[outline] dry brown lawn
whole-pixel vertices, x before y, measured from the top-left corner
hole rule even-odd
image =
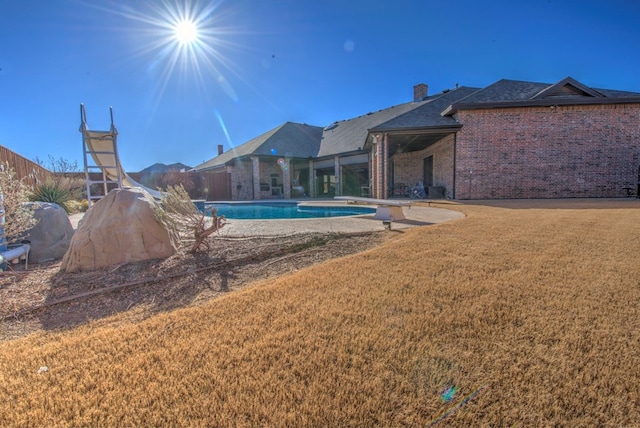
[[[176,310],[137,322],[121,321],[86,325],[64,332],[39,334],[0,343],[0,426],[321,426],[640,426],[640,208],[608,208],[603,200],[598,209],[514,209],[474,205],[459,205],[468,218],[444,224],[412,229],[372,250],[322,263],[221,297],[199,306]],[[443,397],[443,391],[453,387],[450,397]]]

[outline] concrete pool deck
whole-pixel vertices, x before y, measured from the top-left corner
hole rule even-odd
[[[510,200],[476,200],[454,201],[443,200],[435,201],[440,207],[427,206],[427,202],[418,202],[410,207],[402,208],[407,220],[394,221],[392,225],[392,230],[403,230],[413,227],[441,223],[464,218],[464,214],[458,211],[444,208],[445,204],[460,205],[474,205],[487,206],[510,209],[595,209],[640,208],[640,199],[632,198],[614,198],[604,199],[577,198],[575,199],[532,199]],[[220,236],[236,237],[249,236],[278,236],[307,233],[357,233],[381,231],[385,230],[381,221],[372,219],[372,214],[358,216],[305,219],[268,220],[228,220],[226,226],[219,231]],[[75,230],[84,213],[69,215],[72,226]],[[323,205],[341,204],[333,201],[316,201]]]
[[[220,236],[278,236],[307,233],[356,233],[382,231],[386,230],[381,220],[373,220],[373,214],[355,216],[339,217],[330,217],[307,219],[261,220],[240,220],[228,219],[226,225],[219,232]],[[424,206],[415,205],[402,208],[406,219],[392,222],[392,230],[404,230],[412,227],[429,225],[464,218],[464,214],[453,210]]]
[[[358,233],[382,231],[386,230],[381,220],[373,220],[373,214],[355,216],[339,217],[329,217],[305,219],[253,220],[243,220],[229,219],[224,227],[218,232],[219,236],[235,237],[258,236],[279,236],[309,233]],[[453,210],[417,205],[402,208],[406,219],[392,222],[392,230],[404,230],[412,227],[430,225],[463,218],[464,214]],[[84,213],[69,215],[72,226],[76,229]],[[344,205],[344,203],[337,203],[331,202],[330,205]],[[321,205],[329,205],[327,202]]]

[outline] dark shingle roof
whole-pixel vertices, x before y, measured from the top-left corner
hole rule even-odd
[[[640,98],[640,93],[591,88],[570,77],[568,77],[554,84],[519,81],[503,79],[478,91],[467,97],[456,102],[444,111],[448,115],[453,113],[460,108],[481,108],[517,106],[532,106],[549,104],[549,102],[567,104],[602,103],[629,102]]]
[[[502,79],[480,90],[461,101],[467,104],[506,101],[511,101],[528,100],[532,98],[540,92],[550,86],[549,84]]]
[[[636,98],[640,97],[640,93],[636,92],[623,91],[607,89],[603,89],[593,88],[596,90],[601,93],[607,97],[614,98]]]
[[[335,122],[325,128],[322,137],[322,143],[317,157],[328,156],[355,151],[364,146],[370,129],[401,115],[422,105],[429,101],[421,101],[419,102],[411,102],[398,105],[364,115],[351,119]]]
[[[320,127],[290,122],[287,122],[261,135],[250,140],[245,143],[193,168],[198,171],[218,168],[223,166],[233,159],[240,157],[253,155],[285,157],[292,158],[305,158],[317,156],[320,144],[322,132],[322,128]]]
[[[477,92],[480,89],[467,87],[459,87],[459,88],[445,92],[429,98],[418,107],[394,118],[378,125],[370,129],[372,131],[377,131],[396,130],[451,126],[458,125],[457,121],[451,117],[441,115],[443,110],[453,103]]]

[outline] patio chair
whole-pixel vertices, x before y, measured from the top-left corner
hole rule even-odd
[[[410,199],[424,199],[426,198],[426,194],[424,186],[422,181],[419,181],[416,185],[416,186],[410,188],[409,191],[409,195]]]

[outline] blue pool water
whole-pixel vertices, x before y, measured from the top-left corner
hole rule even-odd
[[[251,219],[255,220],[266,219],[316,218],[359,215],[374,213],[376,208],[364,207],[340,206],[323,206],[299,205],[296,203],[244,203],[222,204],[212,203],[205,206],[216,208],[218,215],[222,215],[229,219]]]

